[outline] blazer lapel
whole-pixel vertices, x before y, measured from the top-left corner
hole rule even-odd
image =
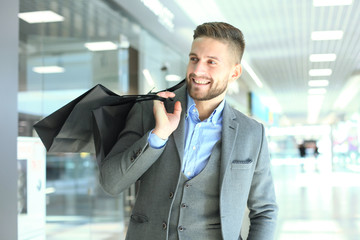
[[[239,123],[235,120],[237,118],[236,117],[230,106],[226,103],[225,103],[223,115],[222,138],[222,151],[221,155],[220,178],[220,190],[222,189],[223,179],[224,181],[225,172],[230,162],[237,136],[238,128]]]
[[[176,129],[170,137],[174,140],[179,156],[179,158],[182,162],[184,151],[184,144],[185,138],[184,140],[185,133],[184,135],[185,127],[185,119],[187,107],[186,89],[186,85],[185,83],[182,87],[175,91],[176,96],[175,97],[174,101],[167,101],[166,108],[169,112],[173,112],[174,104],[176,101],[180,101],[182,109],[180,121],[178,128]]]

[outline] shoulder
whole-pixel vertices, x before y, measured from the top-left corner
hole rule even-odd
[[[263,125],[263,124],[252,118],[235,109],[228,104],[225,104],[224,113],[224,118],[223,123],[225,123],[230,125],[237,126],[236,128],[238,132],[242,135],[247,136],[247,140],[254,139],[260,139],[264,137],[265,133],[265,129]]]
[[[226,103],[225,106],[224,111],[226,108],[226,112],[228,112],[229,117],[233,118],[233,120],[238,122],[239,124],[243,126],[248,127],[262,128],[263,126],[263,124],[252,118],[248,116]]]

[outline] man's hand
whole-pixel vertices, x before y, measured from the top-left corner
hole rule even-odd
[[[180,121],[181,110],[181,104],[178,100],[175,104],[173,113],[168,113],[165,108],[164,103],[158,100],[155,100],[153,109],[156,123],[156,125],[153,131],[154,135],[155,134],[162,139],[166,139],[175,131],[178,126]],[[161,92],[157,95],[164,98],[175,97],[175,93],[171,92]]]

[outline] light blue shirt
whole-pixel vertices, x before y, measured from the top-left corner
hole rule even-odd
[[[185,134],[184,155],[182,168],[182,172],[190,179],[199,174],[205,167],[209,159],[215,144],[221,139],[222,119],[222,114],[225,103],[224,99],[217,108],[213,112],[210,117],[202,121],[199,118],[199,114],[193,99],[187,94],[187,109],[185,121]],[[164,147],[167,141],[160,138],[156,135],[150,132],[148,140],[151,147],[156,148],[160,148]]]

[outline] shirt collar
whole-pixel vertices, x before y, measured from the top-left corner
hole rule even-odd
[[[186,118],[190,117],[189,116],[196,122],[200,122],[198,110],[197,111],[196,105],[192,97],[187,93],[187,107]],[[209,118],[208,118],[203,121],[208,122],[210,122],[214,124],[215,124],[222,120],[222,113],[224,108],[225,102],[225,98],[212,113]]]

